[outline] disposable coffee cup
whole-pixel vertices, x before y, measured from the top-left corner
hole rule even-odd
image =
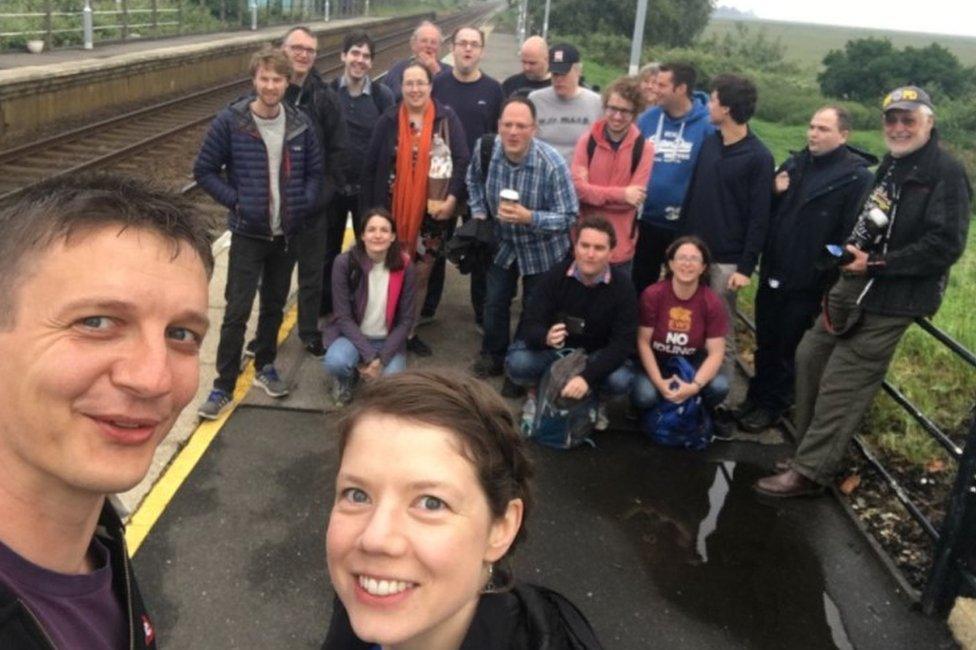
[[[509,202],[518,203],[520,197],[518,192],[512,189],[502,189],[499,195],[500,201],[505,202]]]

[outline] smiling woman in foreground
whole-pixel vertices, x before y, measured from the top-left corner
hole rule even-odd
[[[590,649],[601,648],[584,616],[565,598],[547,589],[515,581],[510,571],[503,568],[514,546],[525,535],[524,522],[532,508],[531,467],[510,410],[490,386],[461,374],[433,371],[411,371],[378,379],[364,387],[341,424],[339,446],[341,460],[336,482],[336,497],[327,532],[328,569],[338,598],[324,649],[419,649],[432,650],[483,649]]]

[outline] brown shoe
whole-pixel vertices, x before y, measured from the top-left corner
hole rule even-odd
[[[823,486],[809,479],[792,468],[778,474],[760,479],[753,486],[756,491],[765,496],[784,498],[789,498],[803,496],[813,496],[821,494],[824,490]]]
[[[791,457],[777,459],[774,464],[774,470],[778,473],[785,472],[793,467],[793,461]]]

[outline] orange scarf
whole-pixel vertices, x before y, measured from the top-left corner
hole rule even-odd
[[[432,102],[428,102],[424,114],[422,127],[419,133],[415,133],[411,127],[406,106],[402,104],[399,109],[395,172],[395,178],[392,190],[392,210],[396,225],[398,237],[406,253],[413,257],[422,221],[426,211],[428,178],[433,135],[434,107]],[[416,158],[412,155],[415,148],[417,152]]]

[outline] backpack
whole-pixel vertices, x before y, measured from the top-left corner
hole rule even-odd
[[[677,405],[661,397],[658,403],[641,413],[641,427],[645,434],[658,444],[695,450],[704,450],[709,444],[712,437],[712,424],[711,419],[704,406],[700,395],[696,395]],[[683,381],[691,382],[695,375],[695,368],[686,358],[676,356],[669,359],[663,372],[678,377]]]
[[[640,135],[635,141],[632,149],[631,170],[631,175],[633,175],[640,163],[645,144],[645,139]],[[587,144],[587,165],[591,164],[597,143],[591,132],[589,136]]]
[[[591,390],[587,395],[578,400],[568,400],[560,396],[562,389],[571,378],[579,374],[585,368],[586,358],[584,351],[578,349],[570,351],[560,351],[560,358],[553,362],[544,374],[538,388],[536,412],[528,438],[541,445],[557,449],[573,449],[585,443],[595,447],[590,435],[594,429],[598,406],[598,399],[595,391]]]

